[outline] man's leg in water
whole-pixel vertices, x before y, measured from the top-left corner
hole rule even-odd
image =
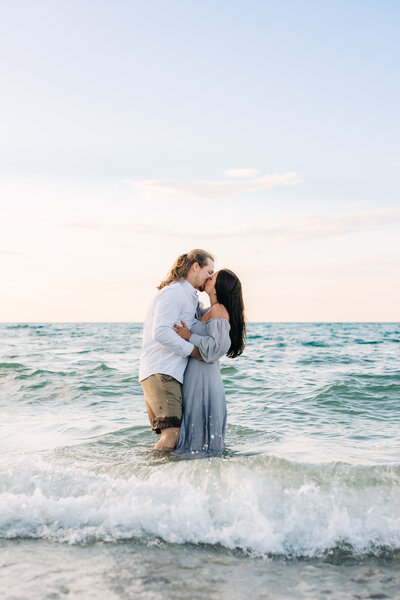
[[[154,432],[161,435],[161,439],[156,444],[154,448],[158,450],[171,450],[175,448],[182,417],[182,401],[181,384],[171,376],[163,374],[154,374],[141,382],[144,393],[146,403],[146,407],[151,425]]]

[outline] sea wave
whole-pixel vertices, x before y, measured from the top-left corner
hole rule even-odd
[[[144,461],[140,463],[81,467],[38,454],[10,458],[0,464],[0,538],[40,538],[72,543],[87,543],[93,541],[116,541],[126,539],[161,539],[166,542],[219,545],[259,556],[282,555],[289,557],[316,557],[344,546],[356,555],[385,551],[398,552],[400,548],[400,465],[359,466],[340,463],[317,465],[297,463],[266,455],[192,461],[172,460],[165,462]]]

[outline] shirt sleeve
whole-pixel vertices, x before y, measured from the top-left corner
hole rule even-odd
[[[198,301],[197,307],[196,310],[196,315],[195,315],[198,320],[200,320],[204,313],[208,311],[209,310],[209,306],[208,308],[204,308],[202,302]]]
[[[184,357],[189,356],[193,350],[193,344],[183,339],[174,331],[173,326],[176,323],[181,323],[179,317],[182,312],[181,303],[178,290],[173,287],[165,286],[160,292],[156,300],[153,323],[152,338],[156,341],[165,346],[170,350]]]
[[[203,360],[208,363],[214,362],[227,353],[231,345],[230,334],[229,336],[230,325],[227,319],[221,318],[211,319],[208,323],[208,333],[211,335],[204,336],[196,334],[192,334],[189,341],[198,348]]]

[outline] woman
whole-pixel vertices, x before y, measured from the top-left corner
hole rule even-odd
[[[182,389],[183,403],[183,414],[175,454],[194,457],[220,455],[223,450],[226,422],[226,409],[225,394],[218,360],[225,354],[233,359],[243,353],[245,342],[245,322],[241,283],[236,275],[231,270],[223,269],[216,273],[205,283],[205,291],[210,299],[211,306],[193,326],[191,332],[184,323],[182,327],[176,325],[175,330],[182,338],[188,340],[198,348],[203,361],[190,357],[186,370]]]

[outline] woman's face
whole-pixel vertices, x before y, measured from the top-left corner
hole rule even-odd
[[[215,291],[215,284],[218,274],[218,272],[215,272],[211,278],[210,278],[206,281],[204,290],[210,297]]]

